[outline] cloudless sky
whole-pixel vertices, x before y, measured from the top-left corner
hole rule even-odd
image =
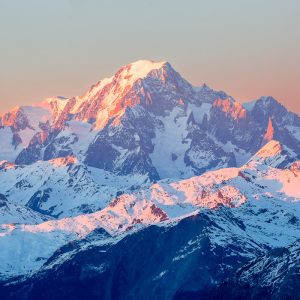
[[[139,59],[166,60],[184,77],[196,86],[206,83],[213,88],[225,91],[240,101],[247,101],[265,95],[272,95],[292,110],[300,113],[300,0],[129,0],[0,0],[0,112],[4,112],[16,105],[36,102],[50,96],[59,95],[69,97],[83,94],[92,84],[105,77],[113,75],[121,66]]]

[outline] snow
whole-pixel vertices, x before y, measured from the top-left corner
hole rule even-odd
[[[43,195],[47,197],[47,202],[39,201],[40,205],[39,207],[47,212],[52,211],[52,215],[57,215],[61,218],[65,216],[72,216],[80,214],[84,211],[84,207],[89,211],[94,211],[103,207],[120,191],[124,192],[132,189],[132,187],[142,185],[147,180],[146,176],[137,175],[133,176],[118,176],[104,170],[92,168],[88,168],[80,163],[75,156],[70,156],[65,158],[58,158],[48,161],[40,161],[32,165],[19,167],[21,166],[12,165],[8,168],[0,169],[0,191],[5,194],[10,201],[18,205],[24,205],[37,193],[41,196]]]
[[[300,127],[292,126],[286,126],[286,127],[293,136],[300,142]]]
[[[280,187],[281,185],[280,192],[289,197],[300,198],[300,190],[299,186],[300,182],[300,179],[297,178],[299,172],[294,173],[293,171],[289,170],[284,170],[279,178],[277,172],[275,172],[271,170],[267,173],[266,178],[270,180],[274,180]]]
[[[155,133],[155,137],[152,141],[155,146],[153,153],[149,155],[158,173],[161,178],[179,178],[192,176],[193,174],[191,170],[187,170],[187,167],[184,161],[184,156],[190,145],[190,140],[186,139],[188,133],[187,128],[187,115],[183,113],[182,108],[176,107],[168,116],[159,118],[163,124],[163,128],[158,127]],[[172,160],[172,154],[176,156],[176,160]]]
[[[57,220],[52,220],[38,224],[2,225],[3,229],[0,239],[0,246],[6,258],[0,264],[3,276],[27,273],[38,269],[45,260],[59,247],[69,241],[80,239],[97,228],[103,228],[111,234],[117,237],[125,233],[132,227],[139,229],[152,224],[160,224],[165,227],[181,219],[199,212],[204,214],[209,209],[214,209],[214,214],[210,216],[224,229],[210,232],[213,243],[226,244],[231,238],[244,239],[251,248],[252,239],[259,243],[266,244],[270,246],[283,246],[294,242],[300,238],[300,233],[297,227],[287,221],[294,215],[300,218],[300,194],[297,188],[300,184],[300,169],[277,169],[269,166],[256,164],[257,165],[246,165],[240,168],[228,168],[208,172],[200,176],[179,181],[165,180],[154,184],[148,188],[139,190],[135,192],[118,196],[106,207],[96,212]],[[222,210],[217,210],[220,204],[229,207],[234,215],[245,225],[245,230],[235,226],[228,214],[222,215]],[[191,246],[196,246],[187,251],[194,251],[197,244],[191,242]],[[95,169],[91,172],[99,175],[100,170]],[[139,178],[134,178],[131,182],[135,182]],[[29,251],[33,246],[35,251]],[[43,252],[43,259],[39,254]],[[19,261],[21,255],[22,265]],[[263,211],[265,215],[261,217]],[[63,165],[59,169],[63,169]]]
[[[33,107],[43,109],[49,112],[52,118],[52,121],[54,121],[54,118],[53,118],[58,112],[58,114],[62,112],[69,101],[71,99],[59,96],[58,96],[56,97],[51,97],[44,100],[39,103],[34,104]]]
[[[21,108],[24,112],[26,116],[29,121],[30,126],[35,130],[39,130],[39,124],[41,123],[45,123],[51,119],[51,116],[50,111],[42,107],[34,106],[22,106]]]
[[[127,74],[128,76],[132,76],[131,80],[134,81],[138,79],[142,79],[146,77],[151,71],[163,68],[163,66],[167,63],[166,61],[160,62],[155,62],[148,60],[139,60],[129,65],[129,69]]]
[[[30,128],[26,127],[25,129],[19,131],[18,134],[20,137],[22,141],[22,147],[27,148],[31,140],[36,132],[36,131]]]
[[[83,96],[75,98],[76,102],[72,108],[71,113],[76,114],[88,110],[91,103],[99,102],[98,111],[91,111],[90,115],[96,117],[96,124],[93,128],[97,130],[103,129],[111,118],[115,118],[115,124],[119,124],[118,120],[124,113],[127,106],[133,106],[140,103],[133,102],[133,99],[129,99],[127,103],[122,103],[123,97],[133,86],[137,80],[145,78],[152,71],[162,69],[167,62],[155,62],[147,60],[140,60],[131,64],[124,66],[113,76],[100,81],[96,84]],[[83,121],[87,122],[90,116],[84,116]]]
[[[237,165],[237,166],[241,166],[247,162],[251,157],[251,154],[242,149],[239,148],[233,144],[229,141],[228,141],[225,143],[223,143],[219,141],[211,134],[207,134],[208,137],[213,140],[216,145],[222,148],[225,152],[230,153],[230,152],[234,154],[236,159]]]
[[[251,112],[249,111],[252,111],[255,106],[255,105],[257,101],[258,100],[251,100],[251,101],[244,103],[243,102],[243,106],[247,111]]]
[[[198,106],[197,106],[193,104],[189,104],[189,107],[188,107],[193,113],[194,118],[196,123],[201,124],[205,115],[209,118],[210,114],[210,110],[212,106],[210,103],[205,103],[205,102]]]
[[[1,160],[5,160],[13,162],[20,151],[19,149],[16,151],[14,146],[12,145],[13,135],[12,131],[10,127],[2,127],[4,128],[0,128],[0,139],[1,143],[0,152],[0,158]]]
[[[169,271],[165,270],[161,272],[152,280],[157,280],[164,276],[164,275]]]
[[[66,129],[62,132],[60,133],[58,137],[75,135],[78,139],[78,141],[73,144],[72,147],[73,152],[79,159],[82,158],[86,151],[87,147],[94,139],[97,133],[97,131],[93,131],[92,129],[92,125],[88,123],[80,121],[72,120],[67,123],[68,125]]]
[[[16,232],[16,233],[4,236],[0,238],[1,250],[1,256],[6,259],[0,259],[0,264],[1,276],[6,277],[13,275],[11,274],[18,275],[27,274],[38,269],[59,247],[64,245],[68,240],[64,232],[50,233],[52,234],[38,233],[33,233],[27,232],[25,236],[22,232]]]
[[[256,163],[265,164],[270,166],[275,167],[279,166],[285,162],[285,160],[296,159],[297,155],[291,150],[287,147],[286,146],[282,146],[278,141],[274,140],[271,140],[261,148],[261,149],[246,163],[250,165],[253,164],[255,165]],[[287,168],[292,163],[287,161],[286,166]]]
[[[10,276],[26,274],[37,271],[48,258],[60,247],[71,241],[79,241],[96,228],[103,228],[113,235],[115,241],[132,232],[153,224],[160,226],[172,226],[182,219],[199,213],[207,214],[220,228],[213,227],[208,234],[212,243],[225,245],[230,240],[244,243],[246,252],[247,247],[288,246],[300,238],[299,227],[288,222],[294,217],[300,218],[300,174],[299,166],[276,169],[287,158],[298,156],[287,148],[272,140],[274,128],[270,118],[265,141],[270,141],[249,160],[247,164],[238,168],[227,168],[208,172],[196,178],[192,169],[186,166],[184,158],[190,146],[188,118],[192,112],[197,125],[201,124],[205,115],[209,118],[212,105],[219,106],[221,110],[237,121],[253,108],[256,102],[241,105],[229,97],[223,101],[223,96],[214,102],[216,93],[206,86],[194,89],[187,84],[180,87],[189,97],[184,98],[171,83],[159,96],[166,94],[164,101],[174,101],[174,108],[159,116],[149,113],[155,124],[154,150],[150,157],[161,178],[169,178],[150,185],[147,175],[134,174],[126,176],[118,176],[110,172],[86,166],[83,162],[87,148],[110,120],[114,119],[109,132],[118,131],[126,107],[137,107],[131,112],[136,115],[141,101],[140,92],[150,104],[152,90],[156,92],[157,86],[139,82],[150,74],[163,82],[157,89],[164,88],[165,62],[156,63],[144,60],[122,67],[116,75],[98,82],[83,96],[70,99],[58,97],[49,98],[37,105],[20,107],[30,122],[30,126],[18,132],[23,143],[15,149],[12,145],[13,131],[8,127],[0,128],[0,159],[14,161],[19,152],[27,146],[35,133],[41,131],[40,123],[49,122],[53,124],[63,112],[64,127],[56,137],[61,143],[55,143],[56,151],[68,149],[73,155],[53,159],[49,161],[39,161],[29,166],[19,166],[0,160],[0,192],[7,196],[8,201],[0,207],[0,243],[2,259],[0,263],[0,276]],[[240,149],[230,142],[222,143],[211,133],[205,135],[212,145],[236,156],[238,165],[242,165],[250,154]],[[197,150],[188,154],[199,168],[207,166],[214,156],[212,149],[204,151],[200,144]],[[199,247],[200,240],[193,240],[175,259],[182,259]],[[120,153],[120,157],[114,162],[117,167],[123,164],[129,152],[120,146],[111,145]],[[300,141],[299,128],[293,125],[285,127]],[[135,132],[134,139],[137,144],[143,141],[141,136]],[[41,197],[34,205],[29,201],[35,195]],[[43,216],[27,206],[56,217]],[[236,219],[245,225],[245,230],[235,224]],[[95,118],[95,124],[88,123]],[[167,270],[157,275],[163,276]]]
[[[39,213],[24,206],[19,205],[12,203],[8,201],[3,202],[5,203],[2,202],[0,208],[0,224],[10,224],[14,223],[29,224],[37,224],[45,221],[46,220],[51,219],[51,217],[46,216]],[[1,225],[4,226],[2,229],[7,229],[5,225]]]
[[[282,150],[282,146],[281,145],[278,141],[274,140],[270,140],[269,143],[268,143],[257,152],[254,156],[254,158],[263,159],[274,157],[280,154]]]

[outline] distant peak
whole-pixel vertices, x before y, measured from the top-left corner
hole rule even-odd
[[[213,102],[213,106],[216,107],[217,107],[222,110],[225,114],[229,115],[234,119],[236,120],[245,118],[246,116],[246,111],[242,105],[238,102],[230,98],[224,99],[218,98]]]
[[[255,104],[259,104],[265,106],[273,105],[277,105],[282,106],[282,104],[273,97],[271,96],[263,96],[261,97],[255,101]]]
[[[278,102],[274,97],[270,96],[263,96],[259,98],[259,100],[267,102]]]
[[[267,109],[273,106],[282,106],[282,104],[273,97],[271,96],[263,96],[259,98],[254,100],[251,100],[245,103],[243,103],[244,108],[248,110],[248,111],[252,111],[255,108],[263,108]]]
[[[55,97],[50,97],[37,104],[36,106],[46,109],[50,109],[53,110],[58,109],[62,111],[70,99],[60,96],[53,96]]]
[[[271,140],[266,144],[248,161],[247,165],[254,163],[264,164],[275,168],[283,168],[290,167],[291,164],[297,159],[297,155],[290,149],[280,143],[279,141],[275,140]]]
[[[273,157],[281,153],[282,149],[282,146],[279,141],[275,140],[271,140],[266,144],[254,155],[260,158],[264,158]]]

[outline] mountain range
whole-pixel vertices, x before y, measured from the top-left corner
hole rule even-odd
[[[300,226],[300,117],[287,109],[272,97],[262,97],[244,105],[222,91],[216,91],[205,85],[196,88],[187,81],[167,62],[156,62],[141,60],[123,67],[113,76],[100,81],[94,85],[82,96],[70,98],[53,97],[31,106],[20,106],[0,116],[0,243],[2,259],[0,263],[0,293],[4,299],[152,299],[271,299],[299,299],[297,286],[300,282],[299,256]]]

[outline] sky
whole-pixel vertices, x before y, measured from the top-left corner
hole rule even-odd
[[[272,95],[289,109],[300,114],[300,97],[299,93],[300,65],[300,0],[129,0],[0,0],[0,112],[4,112],[17,105],[30,104],[57,95],[68,97],[81,95],[93,84],[101,79],[112,75],[122,66],[140,59],[148,59],[156,61],[168,61],[182,76],[195,85],[207,84],[214,89],[225,91],[239,101],[244,102],[264,96]]]

